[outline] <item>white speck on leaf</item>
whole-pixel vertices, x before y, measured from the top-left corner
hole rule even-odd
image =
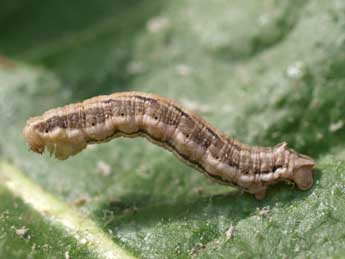
[[[337,121],[339,122],[331,123],[329,126],[329,131],[333,133],[334,132],[338,131],[339,130],[344,126],[344,121],[342,120]]]
[[[153,18],[148,21],[147,26],[148,31],[152,33],[157,33],[169,27],[170,26],[170,22],[168,18],[166,17],[158,16]]]
[[[225,234],[226,234],[226,239],[229,240],[232,238],[234,230],[234,226],[231,225],[227,230]]]
[[[111,173],[111,169],[110,165],[105,162],[101,160],[99,162],[98,160],[97,167],[97,171],[101,173],[104,176],[109,176]]]
[[[288,76],[288,77],[292,78],[297,79],[301,78],[304,74],[305,67],[303,63],[299,61],[296,62],[288,66],[286,72]]]
[[[264,26],[270,23],[272,19],[271,15],[266,13],[261,15],[260,14],[258,21],[258,23],[260,26]]]
[[[23,226],[20,228],[15,230],[15,231],[17,235],[22,237],[27,233],[28,229],[24,226]]]

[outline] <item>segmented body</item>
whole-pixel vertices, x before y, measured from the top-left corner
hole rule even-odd
[[[136,92],[125,92],[104,96],[99,96],[81,102],[50,110],[42,115],[29,119],[23,131],[24,135],[32,150],[42,153],[45,148],[58,159],[65,159],[81,151],[90,143],[106,142],[113,138],[120,136],[132,137],[143,136],[152,142],[172,151],[180,160],[202,172],[216,182],[228,185],[234,185],[254,194],[259,199],[264,197],[267,186],[277,182],[286,180],[295,182],[300,189],[309,189],[313,183],[311,170],[315,164],[311,158],[299,154],[288,148],[286,142],[273,147],[251,147],[226,136],[197,115],[183,108],[171,100],[155,95]]]

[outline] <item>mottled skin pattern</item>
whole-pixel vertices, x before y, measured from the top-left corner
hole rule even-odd
[[[32,151],[40,153],[44,152],[45,148],[58,159],[65,159],[76,154],[85,148],[87,144],[105,142],[120,136],[131,137],[142,136],[155,143],[171,151],[180,159],[187,164],[197,169],[215,181],[222,184],[237,186],[255,195],[258,200],[264,198],[268,186],[280,181],[294,181],[299,189],[306,190],[313,185],[312,169],[315,164],[311,158],[300,154],[287,147],[287,143],[282,143],[273,147],[251,147],[226,136],[210,125],[204,120],[192,112],[186,110],[172,101],[156,95],[137,92],[124,92],[105,96],[99,96],[81,102],[50,110],[39,116],[29,119],[23,131],[24,136]]]

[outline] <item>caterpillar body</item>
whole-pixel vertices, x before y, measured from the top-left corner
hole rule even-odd
[[[33,152],[43,153],[45,149],[58,159],[63,160],[78,153],[91,143],[97,143],[106,142],[119,136],[130,137],[143,136],[152,142],[171,151],[182,161],[200,171],[214,181],[222,184],[236,186],[255,195],[258,200],[265,197],[267,187],[280,181],[287,181],[294,182],[300,190],[306,190],[312,187],[313,181],[312,170],[315,164],[312,158],[298,153],[292,149],[288,148],[285,142],[272,147],[251,147],[224,135],[196,114],[183,108],[171,100],[156,95],[137,92],[123,92],[110,95],[93,97],[82,102],[68,105],[47,111],[41,116],[30,118],[23,130],[23,135]]]

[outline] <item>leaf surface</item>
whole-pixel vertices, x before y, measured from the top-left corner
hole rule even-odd
[[[220,1],[214,2],[194,0],[186,1],[90,1],[67,3],[49,1],[4,1],[0,14],[0,135],[0,258],[123,258],[127,257],[152,258],[286,258],[337,258],[345,254],[345,202],[345,160],[344,100],[345,86],[345,3],[341,1]],[[289,146],[316,159],[315,184],[311,190],[302,193],[284,182],[270,188],[266,199],[258,202],[250,195],[229,187],[212,184],[194,170],[182,164],[170,153],[141,139],[117,139],[105,144],[92,146],[77,156],[63,162],[29,152],[20,133],[27,119],[48,109],[97,95],[128,90],[136,90],[155,93],[171,98],[201,115],[227,134],[251,145],[272,145],[288,140]]]

